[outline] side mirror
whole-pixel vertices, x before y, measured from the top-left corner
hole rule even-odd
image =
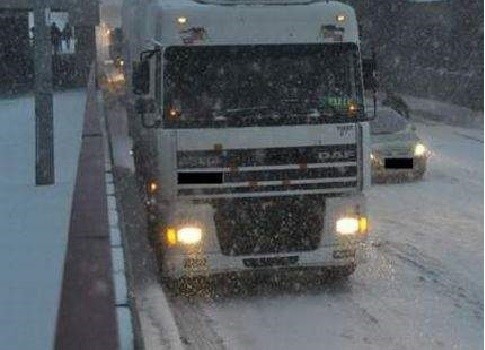
[[[369,90],[373,90],[377,88],[377,83],[375,67],[375,60],[374,58],[371,58],[367,59],[362,59],[362,65],[363,77],[364,89]]]
[[[136,95],[144,95],[149,94],[150,90],[150,64],[148,60],[146,60],[139,62],[134,62],[133,67],[132,83],[133,89],[133,93]]]
[[[155,128],[159,128],[162,124],[162,120],[158,112],[156,101],[152,98],[144,99],[144,97],[135,99],[135,109],[138,114],[140,114],[142,126],[149,129]]]

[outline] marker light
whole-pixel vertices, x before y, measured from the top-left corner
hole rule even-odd
[[[176,108],[173,107],[169,109],[168,114],[168,119],[174,121],[176,121],[180,115],[180,111]]]
[[[344,22],[346,19],[346,15],[344,14],[338,14],[336,17],[337,22]]]
[[[170,245],[175,245],[177,242],[177,232],[175,228],[168,228],[167,231],[167,243]]]
[[[183,16],[177,18],[177,22],[180,24],[185,24],[187,22],[187,18]]]
[[[359,220],[359,232],[362,233],[366,233],[368,229],[368,222],[366,217],[360,217]]]
[[[415,147],[414,154],[416,156],[421,156],[425,155],[426,151],[426,147],[422,144],[421,143],[417,143]]]
[[[157,182],[153,181],[151,181],[148,186],[149,190],[149,192],[153,194],[154,193],[158,190],[158,186]]]
[[[344,235],[351,235],[357,233],[357,232],[359,228],[359,223],[357,219],[353,217],[343,217],[345,218],[340,218],[336,223],[336,229],[339,234]]]
[[[358,110],[358,106],[356,102],[354,101],[350,101],[348,104],[347,111],[349,116],[354,116],[356,115]]]

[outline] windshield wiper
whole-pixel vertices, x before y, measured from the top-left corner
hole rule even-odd
[[[341,111],[337,108],[332,106],[326,105],[321,107],[318,102],[298,99],[294,98],[288,99],[281,100],[282,104],[286,104],[292,107],[297,107],[289,112],[299,115],[306,116],[315,118],[322,117],[333,117],[341,115]],[[301,110],[294,110],[298,108]]]
[[[232,108],[225,109],[221,111],[221,114],[237,114],[237,115],[257,112],[266,111],[270,110],[268,106],[254,106],[252,107]]]

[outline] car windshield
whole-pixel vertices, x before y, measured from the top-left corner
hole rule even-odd
[[[362,114],[362,88],[359,77],[360,69],[356,46],[352,44],[306,44],[300,45],[234,46],[198,47],[170,47],[165,52],[166,66],[164,78],[164,110],[167,126],[182,127],[210,126],[222,122],[230,126],[283,125],[330,121],[347,116],[348,104],[354,104]]]
[[[394,110],[390,108],[384,107],[379,107],[376,112],[376,117],[370,123],[371,129],[371,133],[375,135],[384,134],[392,134],[400,132],[406,130],[409,123],[404,117]]]

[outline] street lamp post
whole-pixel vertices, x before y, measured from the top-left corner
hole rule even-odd
[[[54,146],[53,103],[52,80],[52,46],[50,28],[50,7],[49,0],[34,0],[34,61],[35,83],[35,128],[36,132],[35,167],[35,185],[49,185],[55,183],[54,162]]]

